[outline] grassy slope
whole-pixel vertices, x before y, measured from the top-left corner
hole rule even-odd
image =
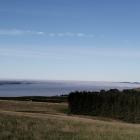
[[[67,104],[63,103],[56,104],[52,103],[42,103],[28,102],[6,101],[0,101],[0,140],[140,140],[140,125],[129,124],[115,121],[109,121],[98,120],[94,118],[90,118],[81,116],[69,116],[66,114],[67,108]]]

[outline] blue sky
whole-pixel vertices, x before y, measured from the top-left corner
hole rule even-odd
[[[73,80],[96,81],[140,81],[139,73],[140,67],[140,1],[138,0],[0,0],[0,79],[32,79],[55,80]]]

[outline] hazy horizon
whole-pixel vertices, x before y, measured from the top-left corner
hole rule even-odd
[[[32,82],[52,82],[50,81],[55,82],[55,81],[58,82],[88,82],[86,83],[91,82],[96,82],[99,83],[97,82],[102,83],[130,83],[131,84],[135,83],[138,84],[136,83],[140,84],[140,82],[138,81],[105,81],[91,80],[87,81],[89,80],[79,80],[73,79],[75,80],[70,80],[56,79],[23,79],[19,78],[15,79],[11,78],[13,79],[4,78],[6,79],[0,79],[0,83],[2,81],[14,81],[12,82],[16,81],[20,81],[18,82],[22,81],[20,82],[25,81],[29,82],[27,81]]]

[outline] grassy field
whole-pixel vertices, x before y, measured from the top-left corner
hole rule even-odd
[[[0,101],[0,140],[140,140],[140,124],[130,124],[113,120],[85,116],[81,116],[67,115],[68,111],[67,108],[68,108],[66,103],[43,103],[27,101]]]

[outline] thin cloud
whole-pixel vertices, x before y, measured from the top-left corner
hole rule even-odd
[[[8,49],[0,49],[0,56],[9,57],[16,57],[31,58],[38,58],[36,59],[41,58],[45,59],[44,58],[50,59],[61,60],[65,60],[65,57],[61,56],[61,54],[59,55],[58,56],[57,52],[43,52],[35,51],[31,51],[27,50],[29,51],[22,50],[18,49],[20,50]]]
[[[6,29],[7,30],[3,29],[0,29],[0,34],[1,36],[4,35],[16,36],[21,35],[44,35],[44,32],[38,31],[25,30],[11,29],[10,30]]]
[[[77,33],[76,35],[79,37],[83,37],[87,35],[83,33]]]
[[[75,48],[74,50],[70,48],[62,51],[62,48],[59,49],[54,51],[55,50],[43,51],[37,51],[25,50],[27,51],[20,49],[0,49],[0,56],[13,57],[17,57],[34,58],[43,58],[59,60],[69,60],[73,59],[77,60],[82,58],[80,57],[91,58],[95,56],[101,58],[101,57],[112,58],[126,58],[139,59],[140,57],[140,49],[135,50],[129,49],[120,48],[116,49],[106,48],[95,48],[95,47],[87,50],[86,48],[82,48],[81,47],[80,52],[78,48]],[[72,55],[73,57],[70,56]]]
[[[49,33],[48,36],[53,37],[57,36],[56,35],[55,33]]]
[[[47,35],[50,37],[83,37],[92,38],[95,36],[93,34],[79,33],[69,32],[66,32],[62,33],[48,33]]]
[[[89,34],[80,32],[77,33],[73,32],[55,32],[57,33],[53,32],[51,32],[47,33],[49,32],[37,31],[28,30],[12,29],[0,29],[0,36],[13,36],[28,35],[43,35],[47,37],[76,37],[80,38],[82,37],[89,38],[93,38],[94,36],[93,34]]]

